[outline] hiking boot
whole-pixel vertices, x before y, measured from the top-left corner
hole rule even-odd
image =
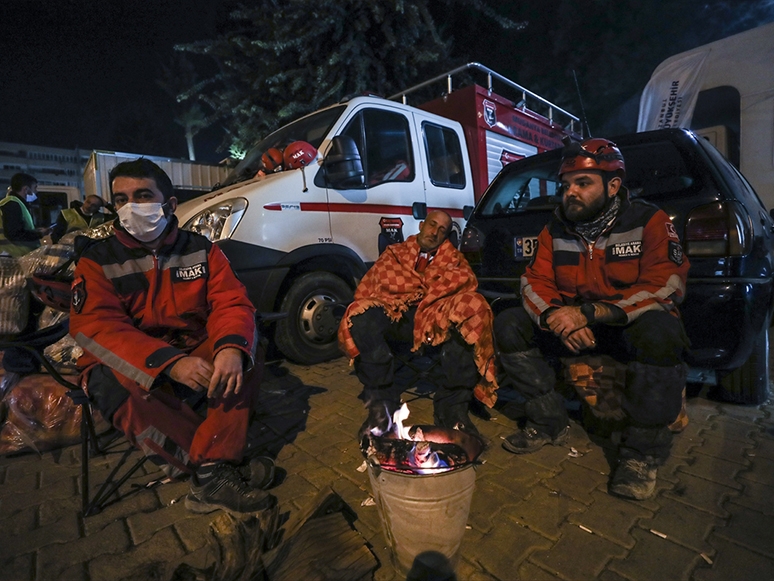
[[[274,481],[276,469],[275,463],[270,457],[264,456],[256,456],[249,459],[248,463],[240,465],[238,468],[241,478],[251,487],[256,489],[265,490],[269,489]]]
[[[243,480],[236,466],[224,462],[216,464],[213,468],[213,475],[206,483],[200,485],[196,476],[192,476],[190,484],[190,491],[185,500],[185,505],[187,509],[195,513],[208,513],[221,508],[231,513],[248,513],[261,511],[272,507],[276,502],[276,498],[265,491],[252,488]]]
[[[657,474],[657,465],[651,462],[631,458],[621,459],[612,477],[609,487],[610,493],[625,498],[643,500],[650,498],[655,490]]]
[[[503,446],[506,450],[516,454],[523,454],[535,452],[548,444],[556,446],[561,445],[567,441],[569,433],[569,426],[565,426],[555,437],[553,437],[532,427],[527,426],[504,439]]]

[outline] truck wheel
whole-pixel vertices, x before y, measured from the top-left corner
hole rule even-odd
[[[326,272],[310,272],[295,280],[282,301],[281,310],[288,313],[288,318],[278,321],[275,334],[275,344],[288,359],[301,364],[309,365],[329,360],[341,355],[337,340],[338,326],[347,306],[353,298],[353,291],[341,278]]]
[[[768,325],[765,326],[756,339],[751,353],[747,361],[738,369],[728,372],[719,372],[719,384],[712,389],[710,393],[715,399],[728,402],[755,405],[761,404],[767,400],[770,375],[769,371],[768,332]]]

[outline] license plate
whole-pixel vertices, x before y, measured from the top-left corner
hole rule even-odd
[[[529,260],[533,257],[537,250],[538,244],[538,237],[514,237],[514,256],[516,260]]]

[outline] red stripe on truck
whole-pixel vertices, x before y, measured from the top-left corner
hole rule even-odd
[[[300,211],[330,212],[335,213],[357,213],[412,215],[412,208],[408,206],[373,204],[325,203],[300,202]],[[446,212],[453,218],[462,218],[463,214],[462,210],[449,208],[437,208]],[[271,211],[281,211],[281,203],[264,204],[264,209]],[[436,208],[432,208],[427,211],[431,211]]]

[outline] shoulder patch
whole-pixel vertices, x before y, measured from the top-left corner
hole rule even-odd
[[[72,291],[72,307],[76,314],[80,314],[86,301],[87,297],[85,286],[85,280],[81,275],[73,281],[71,289]]]
[[[665,226],[668,237],[679,241],[679,237],[673,223],[671,222],[665,222]]]
[[[668,249],[669,259],[673,262],[679,266],[683,264],[684,256],[682,246],[678,243],[670,240],[668,244]]]

